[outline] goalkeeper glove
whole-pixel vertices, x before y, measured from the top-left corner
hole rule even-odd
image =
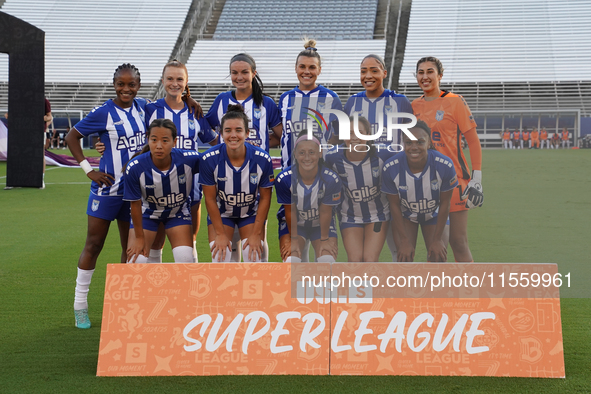
[[[466,200],[466,207],[470,209],[473,208],[482,206],[484,199],[482,189],[482,174],[480,170],[472,170],[472,176],[467,186],[461,195],[461,200]]]

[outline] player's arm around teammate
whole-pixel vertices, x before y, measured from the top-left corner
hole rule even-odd
[[[261,261],[265,224],[270,206],[274,179],[273,168],[270,156],[264,151],[245,142],[248,128],[248,119],[241,105],[230,105],[221,122],[221,136],[225,142],[212,148],[203,154],[200,179],[203,188],[208,217],[208,233],[213,262],[230,261],[231,239],[236,225],[243,243],[244,261]]]
[[[469,247],[467,227],[468,221],[468,209],[481,206],[483,202],[482,185],[482,151],[474,119],[465,100],[460,96],[440,89],[440,82],[443,75],[443,66],[437,58],[431,57],[424,57],[417,62],[416,71],[417,82],[423,91],[424,95],[413,101],[413,109],[418,118],[426,122],[431,130],[431,137],[433,144],[438,151],[451,159],[458,175],[459,187],[453,192],[450,212],[450,243],[456,262],[472,262],[473,258]],[[464,135],[469,146],[472,169],[471,175],[462,150],[458,149],[459,143],[458,139],[459,135],[458,130]]]
[[[157,119],[151,123],[147,133],[148,143],[138,156],[134,158],[128,163],[125,175],[125,192],[124,199],[131,202],[131,214],[134,225],[134,241],[128,246],[127,253],[128,262],[148,263],[148,252],[156,237],[159,226],[163,225],[167,236],[171,244],[175,262],[180,263],[194,262],[192,242],[191,219],[189,205],[189,198],[193,176],[199,170],[199,153],[194,151],[185,151],[174,149],[177,138],[177,129],[170,119]]]
[[[117,220],[122,250],[120,262],[125,263],[130,219],[129,204],[123,201],[122,165],[141,147],[145,132],[144,115],[145,101],[136,98],[141,83],[139,70],[130,64],[122,64],[116,70],[113,77],[113,84],[117,98],[108,101],[93,110],[70,130],[65,139],[73,155],[92,182],[87,211],[88,219],[88,227],[85,245],[78,262],[74,308],[77,328],[90,328],[91,324],[88,318],[88,309],[87,296],[97,259],[104,245],[111,222]],[[85,158],[79,141],[84,137],[96,133],[107,140],[106,150],[98,171],[93,170]]]

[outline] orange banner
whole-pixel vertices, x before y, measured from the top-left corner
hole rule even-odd
[[[331,297],[330,288],[309,288],[297,290],[297,297],[292,298],[293,276],[301,273],[289,264],[118,264],[108,265],[97,376],[280,374],[320,375],[333,374],[376,375],[455,375],[490,376],[565,377],[564,368],[559,299],[510,298],[434,298],[426,299],[372,298],[372,288],[355,287]],[[331,265],[315,264],[315,271],[330,275]]]

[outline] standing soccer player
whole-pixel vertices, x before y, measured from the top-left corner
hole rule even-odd
[[[256,70],[256,63],[250,55],[242,53],[233,56],[230,62],[230,76],[235,90],[221,93],[215,99],[206,116],[210,126],[218,130],[221,126],[221,119],[227,111],[230,104],[234,105],[239,104],[244,108],[248,121],[248,125],[246,142],[269,152],[269,133],[273,132],[277,139],[281,137],[282,129],[280,113],[274,101],[263,93],[264,86],[261,79]],[[232,239],[232,243],[235,248],[233,260],[240,261],[240,237],[237,229]],[[268,248],[265,229],[263,261],[268,261]],[[224,142],[220,129],[218,131],[220,143]]]
[[[168,119],[156,119],[150,125],[146,136],[148,143],[137,157],[132,158],[127,166],[124,179],[125,183],[124,200],[131,203],[131,215],[134,225],[135,240],[127,248],[127,258],[130,263],[148,263],[148,253],[155,239],[160,225],[164,226],[166,234],[171,244],[175,263],[187,263],[194,262],[192,243],[191,216],[189,205],[194,175],[198,173],[200,156],[198,152],[177,149],[173,149],[177,142],[177,132],[174,123]]]
[[[312,116],[318,116],[313,111],[320,113],[326,108],[342,110],[342,104],[337,94],[331,90],[317,83],[317,79],[321,72],[321,58],[317,51],[315,39],[308,39],[304,44],[305,49],[297,55],[295,69],[299,83],[297,87],[282,94],[279,100],[279,107],[283,124],[283,132],[281,138],[281,159],[282,169],[292,165],[291,154],[294,142],[293,137],[298,135],[303,129],[307,128],[306,121]],[[313,135],[323,144],[327,144],[332,137],[330,127],[323,131],[313,122]],[[328,125],[337,117],[333,115],[327,118]]]
[[[190,98],[190,91],[188,85],[188,71],[184,64],[175,59],[165,65],[162,74],[162,83],[166,93],[165,97],[154,102],[146,105],[147,125],[156,119],[169,119],[174,122],[177,132],[176,148],[180,149],[197,151],[199,147],[199,141],[215,146],[217,135],[212,129],[205,117],[197,117],[183,100],[184,92]],[[193,252],[195,261],[198,261],[196,245],[196,238],[199,230],[201,218],[201,203],[202,191],[198,179],[200,174],[196,173],[192,182],[193,188],[191,195],[191,210],[193,237]],[[161,256],[161,250],[153,250],[149,253],[154,256]]]
[[[270,206],[274,174],[271,159],[267,152],[246,142],[248,131],[249,120],[241,105],[230,105],[221,122],[221,138],[225,141],[202,154],[200,181],[202,185],[208,214],[208,232],[213,262],[231,261],[232,238],[235,227],[238,227],[243,246],[245,262],[261,261],[266,220]]]
[[[476,130],[476,123],[467,104],[462,96],[440,89],[440,83],[444,70],[441,62],[436,57],[424,57],[417,62],[416,71],[417,82],[423,91],[423,95],[412,102],[414,112],[418,118],[426,123],[431,130],[431,139],[434,146],[438,151],[451,159],[458,175],[459,188],[454,189],[451,201],[449,239],[456,262],[472,262],[473,258],[468,243],[468,210],[482,205],[483,201],[482,186],[482,154],[480,142]],[[464,136],[469,146],[472,169],[471,175],[462,150],[460,148],[460,135]]]
[[[124,187],[122,180],[122,166],[143,146],[145,129],[145,100],[135,98],[141,85],[139,69],[130,64],[122,64],[114,72],[113,83],[117,98],[107,101],[101,106],[94,109],[71,129],[65,139],[73,156],[92,181],[87,211],[88,219],[88,231],[85,245],[78,262],[74,307],[76,327],[85,329],[90,328],[91,324],[88,315],[87,295],[98,257],[103,247],[111,222],[117,220],[122,250],[120,262],[125,263],[130,219],[130,206],[128,202],[123,201]],[[97,132],[105,145],[105,152],[101,158],[99,171],[94,171],[84,156],[79,139]]]
[[[345,144],[334,148],[329,151],[325,158],[326,165],[335,171],[342,181],[344,193],[343,200],[337,209],[337,213],[344,246],[347,253],[349,262],[377,262],[383,247],[388,229],[390,217],[390,210],[387,196],[381,192],[382,176],[382,169],[385,161],[394,154],[386,149],[378,149],[369,141],[363,141],[353,133],[350,140],[345,140]],[[366,118],[359,117],[357,126],[360,133],[370,135],[371,126]],[[354,127],[354,121],[351,117],[351,131]]]
[[[383,170],[383,192],[387,194],[389,199],[393,230],[397,246],[399,262],[413,262],[419,225],[423,234],[429,262],[447,262],[447,245],[448,241],[444,231],[450,210],[450,203],[453,191],[458,185],[457,176],[451,159],[438,152],[431,146],[430,129],[423,121],[418,121],[416,126],[410,130],[417,140],[412,140],[405,134],[403,138],[404,151],[394,156],[385,163]]]

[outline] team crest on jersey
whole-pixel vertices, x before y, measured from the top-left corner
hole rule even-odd
[[[399,190],[404,191],[408,191],[408,186],[404,186],[402,185],[398,187]]]
[[[256,173],[251,173],[250,176],[250,183],[255,185],[258,184],[258,174]]]
[[[438,110],[435,117],[437,121],[439,121],[443,120],[444,115],[444,111],[440,110]]]
[[[323,111],[325,108],[325,103],[323,102],[318,102],[317,107],[319,111]]]
[[[324,193],[325,193],[324,189],[320,189],[318,192],[317,199],[320,200],[324,197]]]
[[[392,106],[385,106],[384,109],[386,113],[391,113],[392,111]]]
[[[194,120],[188,120],[188,125],[189,129],[193,130],[195,129],[195,125]]]
[[[379,176],[379,167],[373,167],[371,168],[372,172],[372,176],[375,178],[378,178]]]
[[[95,200],[93,199],[91,208],[93,212],[96,212],[98,210],[100,201],[99,200]]]
[[[255,108],[253,112],[256,119],[260,119],[261,117],[261,110],[257,108]]]
[[[431,183],[431,189],[433,190],[437,190],[439,188],[439,184],[437,180],[432,180]]]
[[[139,114],[139,115],[141,119],[142,123],[145,123],[145,115],[144,111],[141,111],[140,109]]]
[[[186,176],[184,173],[183,175],[179,175],[178,179],[180,184],[185,184],[186,182]]]

